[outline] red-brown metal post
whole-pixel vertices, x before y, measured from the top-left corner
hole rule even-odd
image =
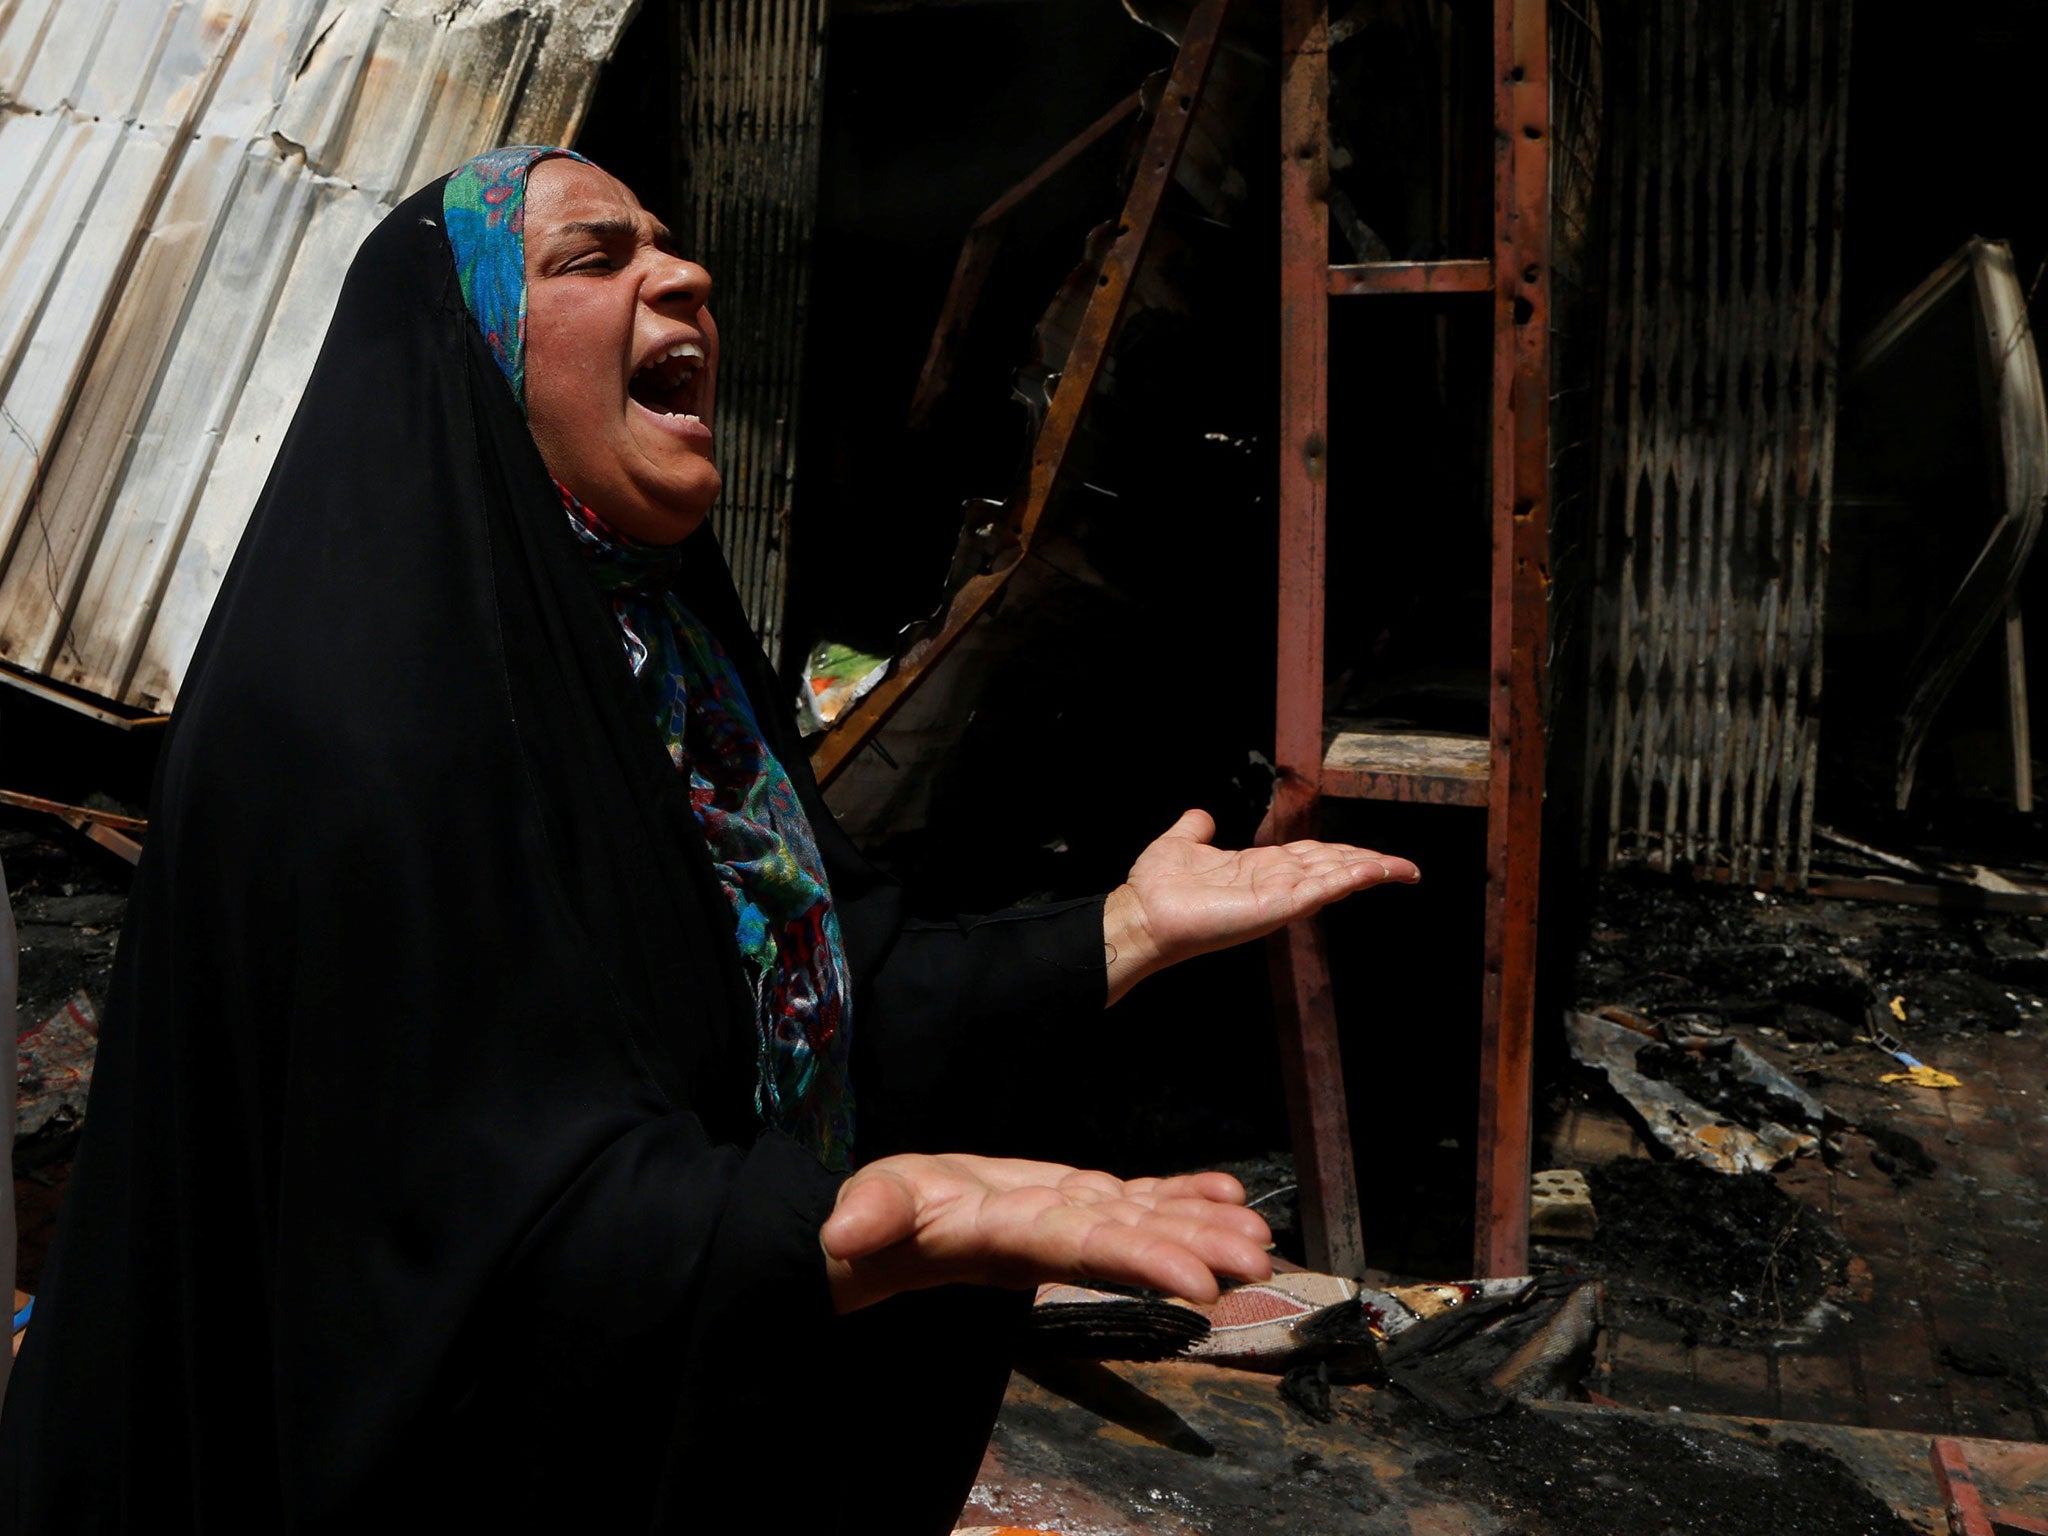
[[[1547,0],[1495,0],[1494,66],[1496,147],[1495,346],[1491,454],[1493,521],[1491,692],[1491,798],[1488,812],[1484,1006],[1481,1047],[1476,1269],[1484,1277],[1526,1273],[1530,1195],[1532,1051],[1544,746],[1543,700],[1547,637],[1549,474],[1549,92]]]
[[[1994,1536],[1996,1528],[1978,1487],[1962,1444],[1953,1438],[1937,1437],[1930,1442],[1930,1461],[1950,1536]]]
[[[1313,834],[1316,825],[1323,749],[1328,303],[1328,26],[1322,0],[1283,0],[1281,64],[1281,326],[1279,512],[1280,547],[1276,754],[1280,778],[1260,839],[1280,844]],[[1311,919],[1293,924],[1270,941],[1279,1044],[1296,1161],[1298,1202],[1310,1266],[1341,1274],[1362,1274],[1364,1255],[1354,1162],[1326,952],[1318,923]]]

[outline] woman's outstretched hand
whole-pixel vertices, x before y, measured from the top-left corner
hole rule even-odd
[[[1219,1276],[1261,1280],[1272,1272],[1264,1247],[1271,1239],[1265,1221],[1244,1206],[1244,1190],[1235,1178],[1217,1172],[1129,1181],[1064,1165],[959,1154],[906,1154],[879,1159],[848,1179],[821,1234],[835,1306],[843,1314],[900,1292],[958,1282],[1024,1288],[1050,1281],[1102,1280],[1152,1288],[1200,1302],[1216,1298]]]
[[[1345,896],[1387,881],[1411,883],[1420,878],[1418,867],[1406,859],[1348,845],[1310,841],[1232,851],[1211,846],[1216,824],[1206,812],[1191,809],[1139,856],[1125,883],[1110,893],[1104,912],[1104,936],[1109,955],[1109,1003],[1114,1003],[1142,978],[1179,961],[1264,936]]]

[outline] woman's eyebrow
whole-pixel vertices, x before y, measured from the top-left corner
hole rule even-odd
[[[636,221],[624,218],[571,221],[556,227],[554,238],[589,236],[602,242],[637,241],[641,234],[641,225]],[[650,233],[651,242],[659,249],[673,254],[675,248],[674,237],[668,227],[658,221],[652,221]]]
[[[557,227],[556,234],[560,236],[572,236],[587,235],[601,240],[636,239],[639,233],[637,225],[630,219],[611,219],[567,222]]]

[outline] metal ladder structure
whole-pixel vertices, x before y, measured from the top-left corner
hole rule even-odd
[[[1530,1191],[1531,1075],[1538,882],[1543,790],[1550,454],[1549,0],[1493,0],[1491,37],[1493,208],[1490,250],[1457,260],[1330,264],[1330,21],[1327,0],[1282,0],[1280,183],[1281,249],[1280,552],[1275,794],[1259,837],[1275,844],[1315,835],[1324,797],[1376,799],[1484,809],[1487,818],[1475,1273],[1490,1276],[1526,1273]],[[1487,738],[1345,731],[1325,721],[1326,506],[1329,422],[1330,302],[1411,303],[1417,295],[1493,306],[1488,434],[1491,552]],[[1296,1157],[1301,1216],[1310,1266],[1357,1276],[1365,1271],[1365,1244],[1327,950],[1319,922],[1310,918],[1270,940],[1284,1083]]]

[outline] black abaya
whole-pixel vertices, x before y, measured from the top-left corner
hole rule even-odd
[[[817,1234],[840,1180],[753,1114],[753,1024],[724,907],[680,779],[655,736],[522,417],[464,307],[442,228],[439,181],[402,203],[358,254],[303,401],[213,612],[170,729],[106,1021],[86,1128],[38,1308],[0,1424],[1,1504],[22,1531],[350,1530],[496,1521],[515,1529],[943,1529],[994,1409],[1016,1297],[971,1291],[902,1297],[847,1320],[832,1315]],[[683,595],[730,651],[817,828],[854,973],[854,1082],[866,1155],[969,1129],[976,1097],[1060,1028],[1082,1029],[1105,1000],[1099,901],[939,926],[905,922],[899,895],[859,860],[820,803],[709,535],[697,537]],[[875,1527],[861,1503],[894,1481],[903,1518]]]

